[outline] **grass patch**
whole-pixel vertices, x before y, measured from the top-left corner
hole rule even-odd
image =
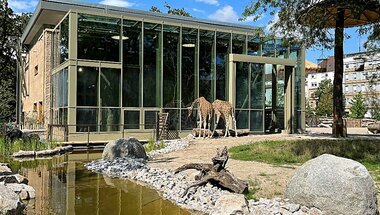
[[[244,193],[245,197],[249,200],[252,199],[256,201],[259,199],[257,197],[256,194],[260,189],[260,184],[258,180],[256,178],[254,179],[249,178],[248,181],[248,192]]]
[[[144,145],[146,152],[151,152],[149,151],[157,150],[161,149],[165,147],[165,144],[163,140],[159,141],[161,142],[156,142],[152,139],[149,139],[147,144],[145,145]]]
[[[0,138],[0,156],[6,156],[11,155],[11,154],[20,150],[29,151],[36,151],[49,149],[49,145],[50,145],[51,148],[55,148],[58,144],[57,142],[53,142],[49,144],[40,141],[35,139],[31,139],[30,141],[16,140],[12,143],[9,141],[5,141],[5,139],[4,138]]]
[[[299,165],[318,156],[326,153],[355,160],[363,164],[368,169],[375,180],[376,184],[380,185],[380,140],[376,139],[309,139],[307,140],[290,140],[268,141],[256,142],[244,145],[233,147],[229,149],[230,155],[232,159],[248,161],[257,161],[275,165]]]

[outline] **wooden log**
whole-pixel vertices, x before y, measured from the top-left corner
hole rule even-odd
[[[204,185],[208,183],[211,183],[223,189],[229,190],[229,191],[237,193],[242,193],[248,191],[248,184],[245,182],[237,178],[231,173],[227,170],[225,168],[229,157],[227,147],[220,151],[218,150],[216,155],[212,159],[212,164],[198,164],[196,163],[186,164],[176,169],[175,172],[176,173],[190,169],[194,169],[200,171],[200,174],[196,175],[195,179],[197,182],[187,188],[184,193],[183,196],[187,194],[187,193],[190,188]]]

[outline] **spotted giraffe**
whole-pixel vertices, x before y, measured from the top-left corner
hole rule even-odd
[[[230,135],[229,128],[230,121],[230,117],[232,118],[233,128],[235,131],[235,137],[237,137],[237,131],[236,126],[235,113],[234,108],[233,108],[231,103],[230,102],[217,99],[212,104],[214,110],[215,116],[216,114],[216,119],[213,132],[212,135],[213,135],[215,131],[219,121],[219,120],[221,116],[224,120],[226,129],[224,137],[226,137]]]
[[[191,114],[195,104],[198,103],[199,105],[198,115],[200,119],[199,127],[200,131],[199,133],[199,137],[201,137],[202,131],[202,122],[203,124],[204,130],[203,134],[203,138],[205,138],[206,134],[206,131],[207,125],[210,130],[211,130],[210,123],[212,115],[213,107],[211,103],[207,101],[204,97],[199,97],[199,98],[194,100],[190,107],[188,108],[189,112],[188,116],[190,117]],[[210,137],[210,133],[209,132],[208,137]]]

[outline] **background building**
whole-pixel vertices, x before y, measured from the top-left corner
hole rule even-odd
[[[117,138],[125,134],[147,139],[154,127],[157,112],[168,112],[171,129],[176,129],[183,135],[196,126],[196,116],[188,118],[188,107],[194,99],[203,96],[211,102],[216,99],[229,100],[236,109],[237,128],[262,133],[270,128],[277,131],[285,130],[290,133],[304,129],[303,113],[304,109],[304,50],[298,47],[284,47],[281,39],[263,37],[259,29],[248,26],[215,22],[204,20],[95,4],[67,1],[43,0],[39,4],[22,37],[22,42],[28,47],[30,59],[34,58],[33,50],[43,54],[42,60],[26,67],[23,76],[38,79],[40,94],[31,93],[30,86],[23,84],[29,94],[24,94],[23,103],[24,121],[28,112],[33,111],[28,103],[42,102],[42,108],[46,114],[44,124],[63,131],[70,141],[78,141],[89,138],[87,132],[91,132],[92,141]],[[36,66],[41,76],[33,76]]]
[[[343,91],[346,100],[345,107],[346,114],[350,112],[351,103],[353,98],[357,93],[361,92],[367,101],[367,105],[369,109],[365,117],[371,117],[371,104],[368,102],[371,96],[376,96],[380,99],[380,85],[379,81],[380,75],[380,53],[364,52],[347,54],[344,57],[344,68]],[[307,75],[305,89],[306,95],[306,99],[311,108],[316,108],[316,102],[315,93],[321,81],[328,78],[333,84],[334,74],[334,61],[332,56],[327,59],[322,61],[317,68],[307,70]]]

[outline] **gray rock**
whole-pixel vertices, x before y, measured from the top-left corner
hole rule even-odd
[[[229,194],[222,195],[216,203],[211,213],[213,215],[222,215],[241,214],[248,214],[249,212],[248,203],[244,195],[240,194],[231,194],[233,193]]]
[[[366,168],[361,164],[355,161],[349,159],[337,157],[329,154],[324,154],[305,163],[295,174],[290,180],[285,191],[285,196],[291,201],[299,204],[318,208],[328,214],[347,214],[348,211],[350,215],[377,214],[377,209],[376,188],[373,180]]]
[[[11,169],[7,166],[3,165],[5,166],[0,166],[0,176],[7,175],[13,174],[12,173]]]
[[[5,184],[14,183],[19,183],[28,184],[28,180],[24,177],[21,175],[17,174],[13,174],[11,175],[4,175],[0,176],[0,182],[4,182]]]
[[[24,200],[34,199],[35,197],[35,189],[32,187],[28,185],[24,184],[18,184],[12,183],[14,184],[5,184],[7,185],[5,186],[13,191],[17,194],[19,194],[21,199]]]
[[[123,158],[127,157],[132,158],[138,158],[147,159],[147,156],[144,148],[140,142],[137,139],[133,138],[130,138],[126,139],[117,139],[119,140],[108,142],[103,151],[102,158],[104,160],[113,160],[116,158]]]
[[[36,153],[36,157],[40,157],[49,156],[55,155],[59,153],[59,149],[57,148],[55,149],[47,150],[37,151]]]
[[[18,214],[22,214],[23,210],[25,207],[25,206],[20,200],[19,196],[14,192],[10,189],[3,185],[0,185],[0,214],[9,215]]]
[[[368,131],[369,131],[375,134],[380,133],[380,122],[374,122],[376,123],[369,124],[367,127]]]

